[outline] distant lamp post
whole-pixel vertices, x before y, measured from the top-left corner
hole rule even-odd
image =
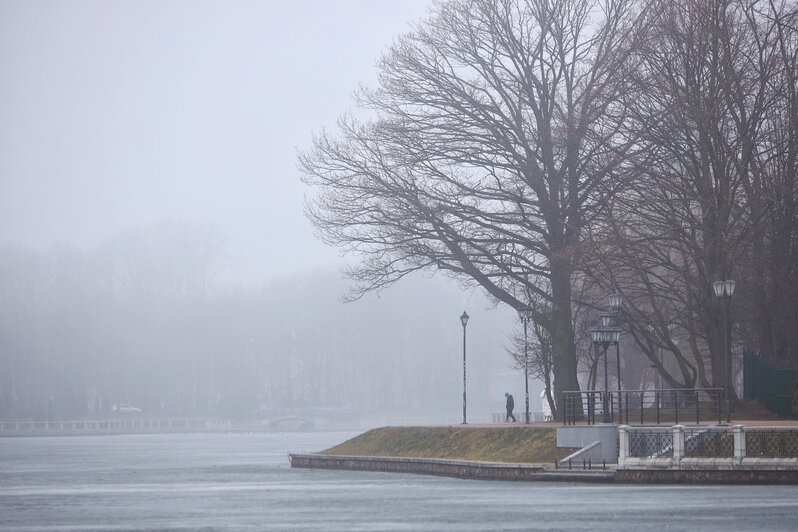
[[[462,423],[467,425],[466,408],[466,327],[469,319],[469,315],[464,311],[460,318],[462,324],[463,330],[463,419]]]
[[[519,318],[523,324],[524,330],[524,365],[525,387],[525,420],[528,425],[530,422],[529,397],[528,377],[529,375],[528,352],[528,324],[532,317],[532,309],[529,307],[520,307],[518,311]]]
[[[607,354],[608,346],[619,342],[620,334],[621,330],[615,327],[601,325],[601,327],[595,327],[591,328],[591,333],[593,344],[603,349],[604,355],[604,390],[602,399],[603,419],[603,423],[612,423],[609,411],[608,392],[608,375]],[[602,316],[602,323],[605,323],[605,316]]]
[[[618,395],[618,406],[619,418],[622,418],[622,401],[621,396],[622,392],[621,373],[619,346],[619,340],[616,344],[616,364]],[[614,315],[620,316],[622,301],[622,295],[617,291],[609,296],[610,307]]]
[[[716,297],[719,301],[724,301],[723,332],[723,341],[726,375],[725,384],[727,400],[727,422],[731,422],[731,404],[732,398],[731,393],[732,389],[731,368],[731,354],[728,342],[728,336],[730,305],[736,284],[734,280],[728,280],[722,281],[718,280],[713,283],[713,290]]]

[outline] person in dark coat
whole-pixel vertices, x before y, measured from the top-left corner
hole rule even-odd
[[[506,417],[505,422],[509,422],[511,418],[513,423],[517,421],[513,414],[514,404],[514,400],[513,396],[509,393],[505,393],[506,401]]]

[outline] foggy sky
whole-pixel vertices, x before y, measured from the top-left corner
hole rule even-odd
[[[240,261],[234,274],[247,282],[339,263],[337,252],[316,241],[302,211],[303,188],[296,169],[296,151],[309,145],[312,132],[334,125],[336,118],[352,106],[351,93],[359,84],[374,85],[374,63],[396,35],[408,30],[411,22],[425,16],[430,0],[240,1],[4,1],[0,2],[0,245],[15,243],[42,248],[62,241],[90,247],[127,228],[172,219],[216,224]]]

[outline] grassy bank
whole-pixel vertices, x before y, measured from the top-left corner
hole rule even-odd
[[[519,426],[494,428],[486,427],[387,427],[374,429],[322,452],[331,455],[382,456],[458,459],[518,463],[550,463],[571,453],[574,449],[557,449],[556,444],[556,429],[552,427]]]

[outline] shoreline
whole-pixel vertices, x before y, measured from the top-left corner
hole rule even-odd
[[[290,453],[289,458],[291,468],[341,470],[431,475],[473,480],[544,482],[548,481],[586,483],[644,484],[789,485],[798,485],[798,470],[726,469],[642,469],[618,468],[615,464],[607,465],[605,469],[597,469],[597,464],[591,469],[573,469],[553,468],[548,465],[423,458],[372,456],[355,456]]]
[[[292,454],[288,457],[292,468],[323,469],[418,474],[477,480],[527,481],[546,480],[560,480],[586,482],[614,482],[614,474],[611,469],[573,470],[557,470],[557,475],[552,475],[552,470],[541,464],[513,463],[427,458],[372,456],[356,456],[312,454]]]
[[[751,441],[753,452],[746,455],[745,427],[741,425],[719,427],[692,427],[566,426],[517,426],[516,430],[496,430],[496,426],[470,427],[383,427],[369,431],[329,449],[309,454],[289,454],[290,467],[294,468],[327,469],[434,475],[477,480],[605,482],[628,484],[773,484],[798,485],[798,458],[787,451],[796,443],[796,422],[763,421],[751,423],[759,437]],[[667,446],[661,453],[652,453],[649,440]],[[691,448],[685,457],[685,441],[688,437]],[[611,428],[614,439],[604,433]],[[773,434],[763,433],[762,429],[772,429]],[[638,435],[630,444],[631,432]],[[600,452],[603,444],[607,452]]]

